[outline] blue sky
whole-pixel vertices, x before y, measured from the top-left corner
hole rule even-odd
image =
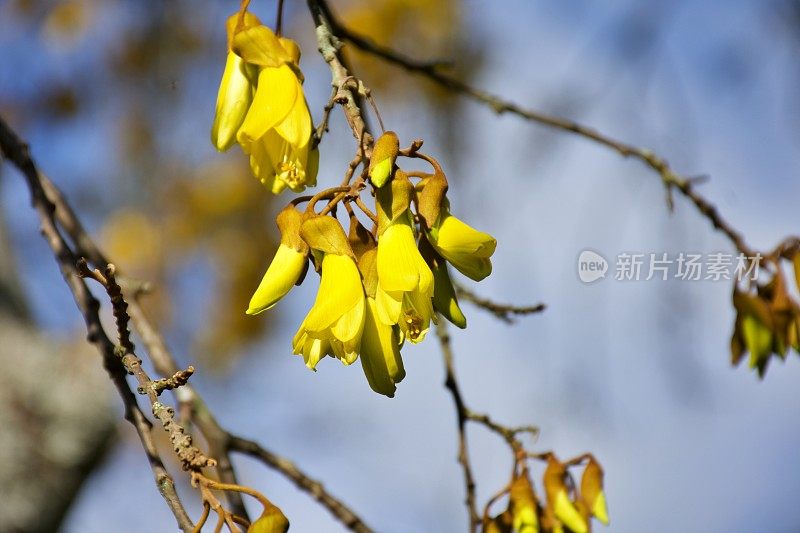
[[[610,258],[621,252],[731,252],[731,246],[679,196],[674,214],[667,211],[659,178],[643,166],[585,141],[465,102],[458,120],[471,125],[457,152],[448,152],[435,134],[438,120],[405,103],[380,102],[386,124],[405,141],[422,136],[450,174],[453,213],[498,237],[494,274],[474,289],[502,301],[548,304],[547,311],[507,327],[465,303],[470,328],[453,336],[457,369],[468,404],[510,424],[535,423],[543,430],[534,450],[554,450],[564,459],[589,450],[604,464],[612,532],[784,532],[800,530],[798,455],[800,440],[797,356],[771,367],[763,382],[746,369],[729,367],[728,343],[733,317],[728,283],[603,280],[590,286],[577,280],[576,259],[582,249],[592,248]],[[535,108],[563,112],[620,139],[657,150],[682,174],[711,176],[699,189],[757,249],[771,249],[782,237],[800,231],[797,89],[797,40],[777,5],[756,1],[611,2],[519,0],[501,3],[468,1],[464,12],[471,41],[486,54],[485,68],[474,84]],[[464,531],[463,487],[457,462],[454,416],[435,339],[403,349],[407,375],[392,401],[371,393],[360,370],[327,359],[313,375],[290,353],[289,340],[312,300],[317,285],[307,282],[262,318],[276,321],[274,332],[222,377],[197,376],[196,382],[227,426],[289,456],[361,513],[379,532]],[[104,467],[90,481],[68,521],[66,531],[167,531],[172,519],[156,491],[139,446],[124,427],[125,436]],[[41,242],[20,181],[5,179],[2,198],[17,243],[25,244],[19,262],[46,281],[30,285],[38,317],[57,334],[71,330],[79,321]],[[38,125],[26,132],[43,167],[69,190],[80,190],[83,170],[104,164],[102,129],[93,121],[63,128]],[[207,139],[220,64],[195,71],[186,109],[208,109],[208,113],[174,113],[178,135],[165,135],[189,158],[217,158]],[[291,518],[294,531],[338,531],[325,512],[279,477],[250,461],[240,460],[241,480],[266,492]],[[511,457],[503,443],[477,426],[469,431],[481,502],[505,484]],[[323,148],[322,176],[339,174],[352,152],[351,139],[338,115]],[[328,71],[307,46],[303,64],[311,107],[319,111],[328,95]],[[0,70],[0,91],[24,91],[28,76],[44,82],[53,75],[40,65],[12,61]],[[16,44],[12,58],[25,51],[14,35],[0,40]],[[75,149],[88,150],[84,159],[69,156]],[[311,31],[304,18],[297,30]]]

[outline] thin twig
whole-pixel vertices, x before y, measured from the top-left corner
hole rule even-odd
[[[524,433],[537,437],[539,433],[539,428],[530,425],[514,427],[505,426],[494,421],[489,415],[473,411],[465,403],[455,374],[454,357],[446,322],[440,318],[436,331],[445,365],[446,378],[445,386],[451,394],[456,409],[459,440],[458,460],[463,472],[466,496],[465,501],[468,510],[470,523],[470,532],[476,532],[481,519],[478,514],[475,493],[475,482],[470,461],[466,431],[467,422],[472,422],[480,424],[503,438],[512,450],[515,462],[526,456],[526,450],[517,435]]]
[[[522,316],[541,312],[546,309],[546,305],[542,303],[529,306],[517,306],[497,303],[489,299],[481,297],[459,284],[454,282],[458,298],[465,300],[491,313],[500,320],[509,324],[514,322],[514,316]]]
[[[323,116],[318,126],[315,128],[312,140],[312,148],[317,147],[321,142],[323,135],[328,131],[331,112],[337,103],[344,103],[347,101],[339,101],[339,90],[334,86],[330,97],[323,109]]]
[[[162,403],[159,399],[159,390],[142,366],[141,361],[134,351],[134,346],[130,338],[130,332],[127,326],[130,318],[127,312],[127,305],[115,276],[116,270],[114,264],[108,264],[102,274],[98,269],[92,270],[88,267],[86,260],[82,258],[78,263],[78,271],[82,277],[94,279],[104,287],[112,302],[114,316],[116,320],[119,337],[119,344],[115,349],[115,353],[120,359],[126,371],[137,379],[139,385],[138,390],[149,398],[153,414],[169,435],[174,451],[182,463],[184,470],[198,471],[204,467],[216,465],[216,461],[208,457],[193,444],[191,436],[186,434],[185,430],[174,418],[174,409]],[[174,373],[183,381],[187,380],[191,372],[183,371]]]
[[[320,482],[310,477],[299,469],[294,463],[265,449],[256,442],[235,436],[230,436],[229,449],[258,459],[266,465],[280,472],[287,477],[300,489],[306,492],[326,508],[338,520],[350,530],[359,533],[369,533],[373,530],[365,524],[362,519],[343,503],[328,492]]]
[[[465,407],[465,417],[470,421],[482,424],[490,430],[501,436],[509,445],[515,453],[520,453],[524,451],[524,447],[516,436],[522,433],[526,433],[531,435],[537,437],[539,433],[539,428],[535,426],[530,425],[514,427],[506,427],[492,420],[489,415],[475,412]]]
[[[298,488],[307,492],[350,530],[362,533],[371,531],[356,513],[331,494],[319,483],[297,468],[291,461],[268,450],[256,442],[232,434],[222,428],[203,399],[191,386],[187,386],[177,390],[190,393],[193,419],[209,444],[209,451],[218,461],[217,469],[222,480],[228,483],[236,484],[236,476],[230,461],[230,452],[244,453],[260,460],[267,466],[274,469],[295,483]],[[153,326],[139,305],[130,303],[132,321],[160,373],[166,374],[178,370],[173,357],[160,334]],[[232,501],[232,494],[226,493],[227,498]],[[237,511],[237,515],[243,514]]]
[[[279,37],[282,33],[284,4],[284,0],[278,0],[277,7],[275,32]]]
[[[439,340],[444,361],[446,374],[445,386],[450,392],[456,409],[459,440],[458,455],[458,461],[462,468],[465,487],[465,504],[468,510],[469,522],[469,531],[473,533],[477,532],[480,522],[480,518],[477,509],[475,490],[476,486],[469,456],[466,428],[466,423],[469,418],[469,412],[463,400],[455,374],[452,348],[450,344],[450,339],[445,322],[441,317],[436,327],[436,333]]]

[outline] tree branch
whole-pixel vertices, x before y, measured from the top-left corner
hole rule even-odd
[[[192,531],[193,525],[175,489],[174,481],[164,466],[152,436],[151,425],[138,406],[136,399],[127,382],[126,373],[121,361],[115,354],[115,347],[102,326],[99,315],[100,304],[91,294],[78,271],[76,254],[61,234],[54,218],[55,206],[48,197],[41,183],[41,176],[29,154],[28,148],[0,116],[0,150],[5,158],[17,167],[25,178],[30,192],[33,206],[39,216],[41,232],[53,253],[63,276],[84,319],[88,333],[87,337],[90,343],[94,344],[103,358],[104,365],[117,389],[125,407],[125,417],[135,428],[148,458],[159,491],[173,513],[180,528],[184,531]]]
[[[545,304],[541,303],[530,306],[517,306],[497,303],[489,299],[481,297],[458,283],[454,283],[458,298],[465,300],[491,313],[500,320],[509,324],[514,322],[514,316],[521,316],[543,312],[546,308]]]
[[[126,371],[120,359],[114,353],[114,345],[103,329],[98,315],[99,304],[91,294],[80,276],[77,265],[78,256],[86,257],[95,264],[108,264],[107,259],[88,234],[69,204],[55,185],[35,168],[28,155],[27,148],[0,117],[0,146],[5,157],[21,169],[29,184],[36,209],[42,222],[42,231],[51,246],[64,276],[87,323],[90,341],[100,349],[107,369],[119,391],[126,409],[126,417],[135,427],[151,464],[158,488],[173,512],[182,530],[191,531],[193,526],[174,488],[174,481],[164,467],[152,437],[150,423],[138,407],[135,396],[127,384]],[[252,455],[290,479],[302,490],[308,492],[349,529],[362,533],[371,531],[357,514],[324,489],[322,485],[301,471],[288,460],[265,449],[256,443],[233,435],[221,427],[200,395],[188,383],[175,390],[178,401],[191,407],[195,422],[208,443],[210,456],[216,457],[218,474],[225,483],[237,484],[229,452],[235,451]],[[157,372],[165,376],[173,376],[169,380],[183,380],[183,370],[178,366],[161,335],[148,319],[134,294],[128,301],[127,312],[144,345]],[[226,491],[234,514],[245,516],[243,503],[238,493]],[[74,252],[59,232],[57,223],[61,225],[75,244]]]
[[[465,500],[469,518],[469,531],[473,533],[477,532],[480,519],[477,509],[475,490],[476,486],[469,456],[466,428],[466,423],[469,418],[469,412],[463,400],[455,374],[452,348],[450,344],[450,339],[445,320],[441,316],[435,330],[440,343],[446,373],[445,386],[451,394],[456,409],[459,440],[458,453],[458,461],[462,468],[466,493]]]
[[[308,5],[315,26],[319,52],[328,64],[332,75],[332,86],[335,93],[331,100],[341,105],[346,119],[360,148],[361,154],[368,158],[371,150],[372,140],[360,105],[361,93],[366,94],[366,90],[362,83],[349,72],[341,55],[341,48],[342,44],[337,34],[334,30],[333,17],[326,3],[322,0],[308,0]]]
[[[474,422],[480,424],[503,438],[512,450],[516,462],[525,457],[526,452],[522,443],[517,436],[522,433],[527,433],[536,437],[539,433],[539,428],[530,425],[515,427],[508,427],[494,421],[489,415],[473,411],[466,405],[456,378],[454,363],[454,356],[445,320],[440,315],[436,331],[445,365],[445,386],[451,394],[456,411],[459,442],[458,461],[462,468],[466,495],[465,502],[469,516],[469,531],[473,533],[477,531],[482,520],[477,511],[475,491],[476,486],[469,456],[466,430],[467,422]]]
[[[217,470],[221,480],[229,484],[238,484],[230,456],[230,451],[250,454],[247,450],[235,449],[232,443],[253,442],[232,435],[221,427],[203,399],[188,382],[175,391],[178,402],[189,407],[193,415],[193,420],[207,442],[209,454],[217,460]],[[260,459],[268,466],[276,470],[294,482],[300,488],[309,493],[347,527],[359,532],[371,531],[358,515],[325,490],[322,486],[295,467],[290,461],[271,452],[256,444],[262,452]],[[78,255],[86,257],[94,264],[107,264],[108,260],[86,231],[83,225],[57,187],[44,174],[38,174],[37,178],[42,184],[42,190],[46,191],[45,200],[52,206],[50,210],[75,244]],[[138,333],[157,372],[162,375],[176,377],[182,372],[160,333],[149,320],[136,295],[132,294],[127,300],[131,323]],[[159,490],[165,483],[166,493],[170,495],[175,492],[172,480],[163,468],[149,432],[149,424],[137,406],[134,413],[135,420],[143,422],[147,429],[146,436],[151,446],[144,446],[150,458],[158,459],[160,468],[157,478]],[[237,515],[246,516],[241,496],[234,492],[226,492],[232,511]],[[114,346],[106,337],[113,360],[121,370],[122,380],[126,387],[125,372],[119,363],[119,359],[113,356]],[[76,262],[69,258],[68,263],[72,266],[76,280],[85,290],[85,286],[77,271]],[[0,118],[0,143],[4,129],[11,133]],[[135,397],[128,388],[129,394],[135,404]],[[353,529],[349,524],[354,524],[357,529]]]
[[[236,436],[230,435],[229,449],[238,452],[248,455],[259,460],[268,466],[278,471],[288,478],[301,490],[307,493],[330,512],[334,517],[350,530],[359,533],[371,533],[372,529],[365,524],[360,517],[339,500],[331,495],[320,482],[310,477],[299,469],[294,463],[264,448],[256,442]]]
[[[574,134],[609,148],[624,157],[637,159],[659,175],[666,190],[668,207],[673,210],[672,190],[676,189],[694,205],[713,227],[724,234],[738,251],[750,257],[757,255],[745,242],[741,233],[722,217],[716,207],[695,190],[696,179],[682,176],[673,171],[666,159],[650,150],[620,141],[595,129],[567,119],[526,108],[483,90],[476,88],[441,70],[441,64],[421,61],[379,44],[343,26],[327,9],[329,26],[332,32],[342,40],[350,43],[362,51],[380,58],[393,65],[422,76],[451,91],[486,105],[498,114],[509,113],[542,125]],[[324,0],[318,2],[324,5]]]

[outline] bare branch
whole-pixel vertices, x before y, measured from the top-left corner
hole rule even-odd
[[[130,319],[127,312],[127,305],[115,276],[116,269],[113,264],[108,264],[102,274],[98,269],[90,270],[86,260],[82,258],[77,263],[79,274],[83,277],[92,278],[103,286],[111,299],[119,336],[119,344],[114,350],[116,356],[120,358],[126,371],[137,379],[139,384],[138,391],[148,396],[153,414],[168,434],[176,454],[182,463],[184,470],[196,471],[207,466],[216,466],[216,461],[203,454],[193,443],[190,435],[186,434],[184,428],[174,420],[174,410],[159,401],[159,392],[153,381],[142,367],[141,361],[135,353],[127,325]],[[183,371],[176,373],[183,380],[187,380],[191,372]],[[174,377],[163,381],[170,384]]]
[[[330,97],[323,109],[323,116],[318,126],[315,128],[312,140],[312,148],[318,146],[321,142],[323,135],[328,131],[330,115],[331,112],[337,103],[346,103],[346,101],[339,101],[339,90],[334,86]]]
[[[517,435],[527,433],[537,437],[539,433],[539,428],[530,425],[515,427],[508,427],[494,421],[489,415],[473,411],[466,404],[461,393],[455,373],[454,356],[446,323],[443,318],[439,316],[440,320],[436,326],[436,333],[439,340],[446,371],[445,386],[451,394],[456,409],[459,443],[458,461],[462,468],[466,493],[465,502],[469,515],[469,528],[470,532],[476,532],[481,520],[477,510],[475,491],[476,484],[469,457],[466,429],[467,422],[474,422],[482,425],[503,438],[512,450],[515,463],[525,457],[527,453]]]
[[[546,305],[541,303],[530,306],[517,306],[497,303],[489,299],[481,297],[458,283],[454,283],[458,298],[465,300],[491,313],[500,320],[509,324],[514,322],[514,316],[522,316],[541,312],[546,309]]]
[[[238,484],[230,458],[230,450],[256,456],[268,466],[277,470],[311,495],[349,529],[360,532],[372,531],[357,514],[324,489],[320,483],[301,471],[289,461],[267,450],[257,443],[232,435],[221,427],[202,398],[189,383],[176,390],[179,402],[191,409],[193,419],[209,446],[209,454],[217,459],[217,468],[221,481],[230,484]],[[69,235],[80,255],[97,264],[105,264],[109,262],[88,234],[69,204],[54,184],[41,174],[37,176],[46,192],[44,199],[52,206],[49,210]],[[130,415],[125,416],[136,426],[154,469],[159,489],[172,505],[180,505],[172,479],[163,467],[150,433],[150,424],[139,409],[125,379],[126,372],[114,352],[114,345],[100,329],[112,363],[118,371],[132,406]],[[137,331],[157,372],[171,377],[166,380],[183,380],[182,373],[189,372],[179,367],[161,335],[149,320],[135,296],[127,301],[127,311],[134,327]],[[101,328],[97,311],[98,304],[87,290],[77,270],[75,254],[71,252],[65,263],[70,270],[72,277],[92,304],[84,304],[88,308],[93,306],[97,328]],[[238,493],[229,491],[226,495],[235,515],[245,516],[243,503]],[[5,131],[17,139],[0,118],[0,144],[6,154]],[[183,510],[185,521],[181,527],[186,531],[192,531],[191,521]],[[151,388],[158,389],[162,380],[152,382]],[[51,219],[55,231],[55,222]]]
[[[611,149],[626,158],[634,158],[642,162],[659,175],[666,190],[668,206],[672,209],[672,190],[676,189],[694,204],[700,212],[713,226],[727,237],[738,251],[748,256],[756,256],[755,252],[746,244],[741,233],[730,225],[719,213],[717,208],[695,190],[696,179],[682,176],[673,171],[666,159],[651,150],[626,143],[577,122],[523,107],[515,103],[474,87],[443,71],[440,64],[417,60],[378,43],[343,26],[327,9],[329,29],[340,39],[348,42],[363,51],[381,58],[389,63],[413,73],[421,75],[447,89],[489,106],[497,114],[510,113],[545,126],[575,134]],[[319,0],[320,4],[325,4],[324,0]]]
[[[334,31],[330,11],[325,2],[321,0],[308,0],[308,4],[316,29],[316,34],[320,53],[329,66],[332,74],[332,86],[335,93],[333,100],[342,106],[345,116],[363,155],[368,157],[372,146],[372,137],[369,132],[360,104],[361,94],[367,92],[359,81],[353,77],[346,67],[340,52],[342,44],[337,35]]]
[[[527,433],[535,437],[539,436],[539,428],[535,426],[529,425],[514,427],[508,427],[500,424],[492,420],[489,415],[475,412],[466,408],[465,415],[468,420],[481,424],[502,437],[509,445],[515,453],[523,452],[523,446],[516,436],[522,433]]]
[[[276,470],[292,481],[297,487],[312,496],[315,500],[326,508],[339,521],[350,530],[359,533],[369,533],[373,530],[367,526],[360,517],[342,502],[329,493],[320,482],[310,477],[302,471],[292,462],[264,448],[256,442],[239,437],[230,435],[229,446],[230,450],[242,453],[258,459],[266,465]]]
[[[171,377],[155,380],[151,382],[150,386],[155,393],[159,395],[165,390],[174,390],[187,384],[190,377],[194,372],[194,367],[190,366],[186,369],[175,372]]]
[[[175,489],[174,482],[165,467],[153,440],[150,423],[140,409],[126,379],[126,371],[115,353],[115,347],[103,328],[99,315],[100,304],[90,293],[78,270],[76,254],[60,233],[54,217],[56,208],[43,187],[40,174],[29,154],[28,148],[0,116],[0,150],[5,158],[12,162],[24,176],[31,194],[33,206],[39,216],[42,234],[53,252],[62,274],[85,321],[88,333],[88,340],[97,347],[103,358],[105,367],[116,387],[125,407],[125,417],[135,428],[148,458],[159,491],[173,513],[181,530],[192,531],[193,525]]]
[[[209,447],[209,454],[217,460],[217,471],[221,480],[227,483],[237,484],[237,479],[227,451],[226,433],[222,431],[207,409],[202,399],[195,391],[191,385],[187,384],[176,391],[177,400],[182,408],[189,412],[201,412],[204,416],[198,416],[195,420]],[[64,228],[80,254],[94,264],[109,264],[108,260],[86,231],[76,214],[59,190],[45,175],[39,174],[43,187],[54,206],[57,222]],[[138,300],[139,290],[132,290],[127,311],[136,330],[145,345],[149,357],[158,373],[165,376],[174,375],[182,371],[168,349],[161,335],[150,322]],[[241,497],[238,493],[226,493],[231,510],[237,515],[248,516]]]
[[[436,327],[436,333],[439,340],[444,361],[446,374],[445,386],[450,392],[456,409],[459,440],[458,455],[458,461],[462,468],[465,487],[465,504],[467,508],[469,517],[469,531],[473,533],[477,532],[480,519],[477,509],[475,490],[476,486],[469,456],[466,429],[466,423],[469,418],[469,412],[463,400],[455,374],[452,348],[450,344],[450,339],[445,320],[441,316]]]

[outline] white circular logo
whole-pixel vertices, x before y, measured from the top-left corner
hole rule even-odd
[[[580,280],[585,283],[592,283],[600,279],[604,278],[608,268],[608,262],[603,256],[591,250],[583,250],[578,257],[578,275]]]

